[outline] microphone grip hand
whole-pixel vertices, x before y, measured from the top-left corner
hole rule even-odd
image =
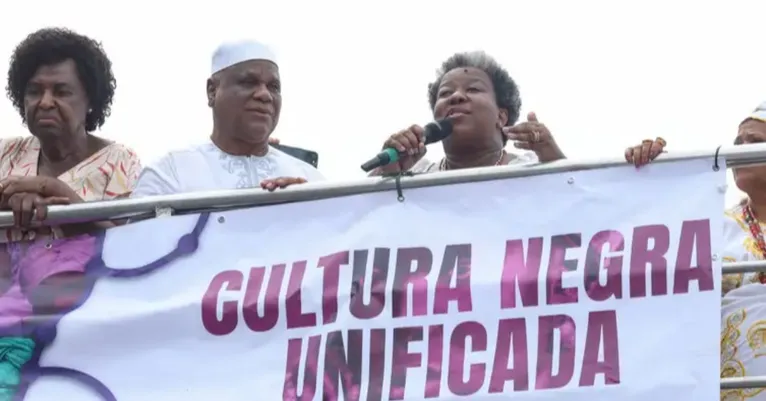
[[[386,174],[391,174],[410,170],[418,161],[422,159],[426,152],[425,141],[425,132],[423,128],[417,125],[412,125],[411,127],[400,131],[390,136],[383,145],[383,149],[390,148],[396,149],[399,153],[399,161],[377,168],[370,173],[371,176]]]

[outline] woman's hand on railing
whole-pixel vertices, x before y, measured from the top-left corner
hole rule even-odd
[[[23,177],[11,176],[0,180],[0,203],[6,204],[9,197],[17,193],[35,193],[44,198],[52,197],[65,198],[69,199],[70,203],[78,203],[82,201],[78,194],[62,181],[52,177],[42,176]]]
[[[82,202],[82,198],[64,182],[55,178],[42,176],[26,177],[18,177],[12,176],[0,180],[0,208],[13,210],[14,216],[14,222],[17,227],[30,227],[33,218],[39,221],[44,220],[47,216],[47,207],[51,205],[63,205]]]
[[[633,164],[637,168],[647,164],[652,161],[663,152],[667,142],[662,138],[658,136],[655,140],[647,139],[643,140],[641,144],[632,147],[628,147],[625,151],[625,158],[628,163]]]
[[[26,192],[20,192],[12,195],[8,198],[7,202],[3,204],[3,208],[7,208],[13,211],[14,215],[14,223],[16,227],[25,228],[31,227],[33,218],[37,221],[44,221],[47,217],[48,206],[53,205],[66,205],[71,204],[70,200],[65,197],[43,197],[36,193]]]

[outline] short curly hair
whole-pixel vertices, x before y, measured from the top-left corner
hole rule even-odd
[[[10,60],[7,80],[6,93],[21,116],[24,123],[26,123],[24,100],[26,88],[30,80],[41,66],[52,65],[71,59],[75,62],[80,80],[83,84],[90,102],[89,106],[91,111],[87,114],[85,128],[88,133],[102,127],[111,112],[111,107],[116,87],[116,80],[113,74],[111,62],[100,43],[90,38],[64,28],[45,28],[28,35],[15,49]]]
[[[454,69],[459,68],[476,68],[485,72],[490,79],[494,90],[498,107],[506,109],[508,113],[508,121],[505,126],[513,126],[518,120],[520,115],[521,101],[519,90],[517,85],[506,70],[493,58],[482,51],[476,51],[474,52],[468,52],[456,53],[446,60],[437,71],[437,79],[428,85],[428,93],[430,106],[433,112],[437,98],[439,87],[445,74]]]

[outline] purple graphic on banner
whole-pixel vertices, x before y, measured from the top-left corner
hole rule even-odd
[[[0,330],[0,364],[15,368],[19,373],[15,376],[7,374],[15,369],[4,369],[0,375],[0,401],[23,401],[30,387],[37,379],[47,377],[58,377],[73,381],[91,390],[105,401],[118,401],[112,391],[95,377],[71,368],[54,366],[40,366],[40,360],[45,349],[54,343],[57,332],[57,325],[62,317],[83,305],[89,298],[95,284],[99,279],[109,277],[129,279],[150,274],[196,252],[199,246],[199,239],[209,220],[209,213],[203,213],[199,217],[192,231],[180,238],[175,249],[162,257],[144,266],[128,269],[115,269],[107,266],[103,259],[105,232],[95,236],[82,237],[77,240],[61,240],[45,247],[48,253],[57,256],[37,261],[50,264],[46,268],[51,269],[53,264],[59,265],[68,263],[79,264],[81,272],[84,264],[85,287],[80,289],[77,299],[66,308],[57,310],[55,314],[46,314],[44,319],[33,315],[10,325],[4,324]],[[15,309],[13,303],[18,300],[8,296],[17,286],[20,290],[18,295],[30,297],[25,291],[26,283],[34,281],[18,274],[19,285],[11,285],[0,298],[0,310]],[[9,254],[14,253],[14,245],[9,244]],[[33,250],[29,248],[22,259],[29,256]],[[0,315],[0,323],[5,323],[6,316]],[[23,264],[15,269],[21,270]]]
[[[576,330],[576,318],[565,313],[522,317],[512,309],[548,305],[576,304],[587,298],[592,303],[621,299],[689,293],[692,284],[701,291],[714,291],[710,227],[709,220],[684,221],[676,240],[667,226],[659,224],[602,231],[588,237],[575,233],[506,240],[504,258],[498,260],[498,269],[473,266],[474,249],[471,243],[447,244],[441,247],[412,247],[336,250],[309,262],[297,251],[294,260],[249,268],[249,273],[236,269],[221,270],[213,277],[200,302],[201,324],[209,334],[220,337],[233,333],[240,318],[252,332],[267,332],[276,328],[282,312],[287,331],[283,400],[305,400],[321,395],[323,400],[360,399],[364,393],[367,400],[405,399],[408,383],[421,382],[424,399],[441,397],[445,387],[453,396],[472,396],[481,391],[500,393],[620,384],[617,308],[609,304],[589,311]],[[113,269],[104,263],[105,234],[54,242],[48,250],[27,250],[23,257],[31,260],[27,269],[22,262],[11,278],[20,284],[6,289],[0,301],[0,401],[23,401],[31,385],[40,377],[60,377],[88,389],[105,401],[118,401],[114,393],[97,378],[68,367],[40,366],[41,354],[55,341],[57,324],[63,316],[87,302],[97,281],[103,278],[129,279],[148,275],[198,251],[201,235],[211,216],[202,213],[191,232],[181,237],[175,249],[152,263],[131,269]],[[33,305],[56,305],[54,292],[47,287],[48,302],[37,303],[34,290],[50,277],[67,276],[61,273],[74,272],[82,284],[76,291],[77,300],[44,314]],[[499,286],[499,317],[482,322],[475,316],[471,277],[475,273],[486,275],[494,272],[498,280],[484,279],[480,291]],[[289,330],[332,324],[346,312],[356,320],[372,320],[386,312],[387,323],[364,329],[339,326],[305,336],[305,331],[291,336]],[[321,309],[303,308],[304,275],[308,266],[322,268]],[[29,305],[36,321],[7,325],[9,298],[17,289]],[[449,314],[450,324],[422,324],[413,319],[391,328],[390,319]],[[491,361],[466,364],[469,352],[491,352]],[[241,293],[238,301],[217,302],[223,287]],[[582,353],[575,350],[578,330],[584,337]],[[341,282],[341,266],[350,270],[351,281]],[[414,376],[407,373],[416,367],[426,373]],[[350,285],[350,295],[341,294],[340,287]],[[529,347],[528,337],[536,338],[537,347]],[[624,249],[631,249],[630,258],[623,257]],[[409,346],[415,342],[426,346],[420,349]],[[667,263],[669,252],[676,263]]]

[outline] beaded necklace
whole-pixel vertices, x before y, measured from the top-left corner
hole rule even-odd
[[[743,216],[752,236],[756,242],[762,258],[766,259],[766,241],[764,238],[764,234],[759,222],[755,217],[751,206],[748,204],[743,207]],[[766,272],[758,272],[758,279],[762,284],[766,284]]]
[[[446,157],[441,160],[441,161],[438,168],[440,171],[445,171],[449,170],[449,166],[448,166],[446,161]],[[500,156],[499,158],[494,165],[495,166],[499,166],[501,163],[506,153],[504,149],[500,152]]]

